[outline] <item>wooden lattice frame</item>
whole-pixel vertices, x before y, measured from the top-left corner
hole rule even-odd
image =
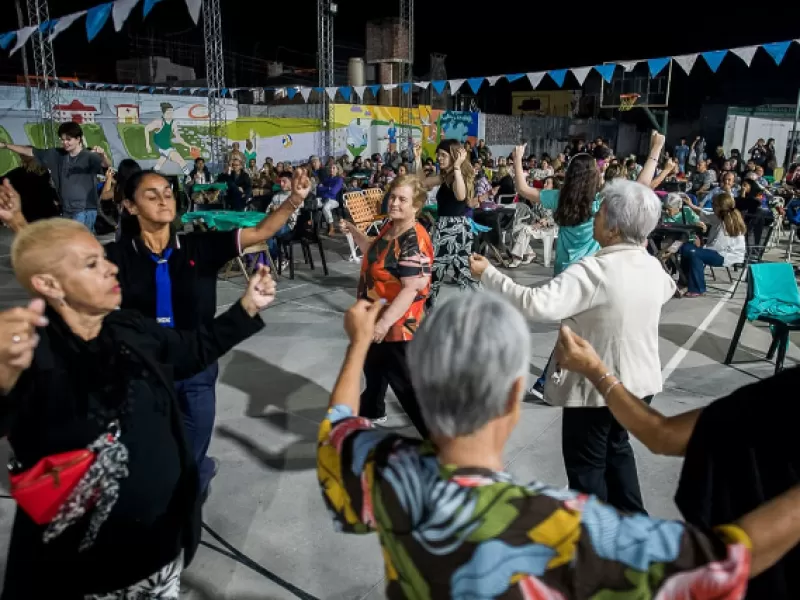
[[[374,202],[366,197],[365,193],[356,191],[344,194],[344,203],[355,225],[360,229],[365,231],[376,221],[378,217]]]

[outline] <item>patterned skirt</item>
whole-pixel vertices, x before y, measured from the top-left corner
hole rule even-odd
[[[180,581],[183,565],[183,554],[181,553],[176,559],[148,577],[126,588],[109,593],[84,595],[84,600],[178,600],[180,593]]]

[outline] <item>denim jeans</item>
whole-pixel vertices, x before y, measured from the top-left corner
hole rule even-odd
[[[71,219],[75,220],[83,224],[93,233],[95,232],[95,228],[94,228],[97,217],[97,210],[86,210],[75,213],[71,215]]]
[[[687,242],[682,245],[680,251],[680,257],[681,268],[687,280],[688,292],[693,293],[702,294],[706,292],[704,269],[706,265],[714,267],[719,267],[723,266],[724,261],[722,256],[714,250],[706,248],[699,248],[692,243]]]
[[[274,259],[278,259],[278,245],[281,238],[287,235],[292,231],[288,224],[282,227],[275,235],[269,238],[267,242],[271,257]]]
[[[214,467],[213,461],[207,455],[214,427],[216,402],[215,388],[219,370],[218,364],[214,363],[191,378],[175,382],[175,387],[180,407],[183,417],[186,438],[198,467],[201,493],[206,489],[213,475]]]

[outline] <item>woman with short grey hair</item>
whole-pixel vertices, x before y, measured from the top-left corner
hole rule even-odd
[[[567,322],[575,332],[589,340],[610,367],[635,389],[638,396],[649,400],[662,389],[661,370],[658,348],[658,325],[662,307],[675,293],[675,283],[664,271],[658,260],[648,254],[645,247],[648,236],[659,222],[661,203],[650,187],[618,177],[606,185],[600,193],[602,204],[595,218],[593,236],[602,248],[599,252],[572,265],[544,286],[531,288],[519,285],[490,265],[484,257],[473,255],[471,265],[473,275],[489,289],[503,294],[531,320],[542,322]],[[545,400],[555,406],[565,406],[562,425],[562,449],[570,488],[593,494],[626,512],[644,512],[633,453],[626,430],[616,421],[608,409],[603,395],[574,373],[561,373],[552,362],[546,372],[550,380],[545,387]]]
[[[702,588],[718,599],[741,598],[749,577],[761,573],[800,541],[800,486],[732,523],[702,531],[687,524],[621,513],[590,496],[537,483],[520,483],[504,470],[503,452],[519,419],[532,347],[524,318],[506,299],[483,292],[468,292],[443,301],[422,323],[408,350],[409,368],[431,437],[430,443],[402,436],[395,431],[375,428],[369,419],[357,416],[360,410],[360,374],[375,335],[375,326],[384,307],[361,299],[345,314],[344,324],[349,340],[344,362],[331,395],[329,410],[320,425],[317,450],[317,472],[322,495],[340,533],[377,533],[385,566],[385,598],[564,598],[636,597],[677,598]],[[476,356],[490,356],[491,360],[475,361]]]

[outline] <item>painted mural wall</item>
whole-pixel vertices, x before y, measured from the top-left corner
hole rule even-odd
[[[155,95],[106,91],[62,90],[56,113],[60,121],[79,122],[84,130],[86,146],[103,146],[115,166],[124,158],[134,158],[145,168],[155,168],[167,174],[178,174],[197,157],[208,155],[209,130],[207,104],[203,98],[177,95]],[[226,105],[228,125],[227,136],[230,143],[239,142],[242,150],[256,159],[259,167],[268,156],[277,161],[301,161],[318,152],[321,126],[319,119],[280,117],[241,117],[235,101],[229,100]],[[336,155],[363,156],[386,151],[391,141],[397,141],[401,124],[400,108],[359,105],[334,105],[334,146]],[[422,106],[413,109],[411,125],[415,142],[422,142],[424,155],[432,156],[439,141],[448,137],[474,143],[483,136],[483,120],[479,113],[441,111]],[[42,147],[43,137],[36,110],[28,108],[23,87],[0,86],[0,141]],[[19,157],[10,151],[0,151],[0,175],[20,165]]]

